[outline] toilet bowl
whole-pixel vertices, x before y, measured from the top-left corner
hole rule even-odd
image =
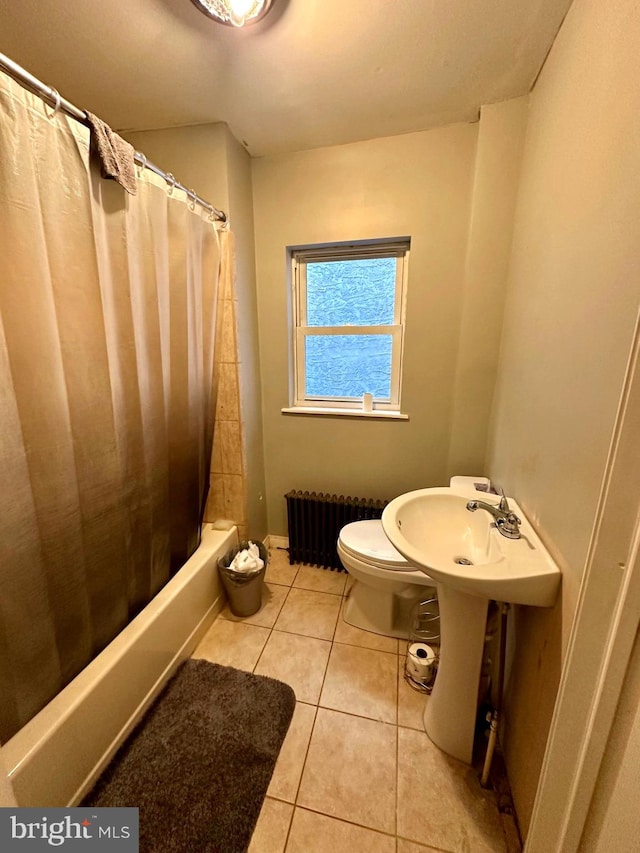
[[[347,623],[365,630],[402,639],[409,639],[411,632],[412,612],[417,604],[423,600],[436,597],[435,582],[422,571],[412,567],[387,539],[379,519],[353,522],[342,528],[339,535],[337,550],[342,564],[354,581],[345,603],[344,618]]]

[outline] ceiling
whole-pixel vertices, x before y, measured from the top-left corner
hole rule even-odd
[[[405,133],[460,121],[475,121],[480,106],[526,93],[531,87],[572,0],[277,0],[266,19],[243,31],[221,26],[201,14],[189,0],[8,0],[0,4],[0,50],[82,109],[87,108],[121,131],[226,121],[235,136],[256,156]]]

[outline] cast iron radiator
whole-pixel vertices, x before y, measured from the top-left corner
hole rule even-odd
[[[287,503],[289,550],[290,563],[305,563],[344,571],[337,552],[337,542],[340,530],[348,523],[364,519],[376,519],[381,517],[386,501],[324,494],[312,492],[290,491],[285,496]]]

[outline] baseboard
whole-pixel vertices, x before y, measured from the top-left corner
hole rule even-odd
[[[288,537],[269,534],[266,538],[264,544],[269,548],[288,549],[289,545]]]

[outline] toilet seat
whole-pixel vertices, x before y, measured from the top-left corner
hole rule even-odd
[[[397,551],[385,534],[380,519],[352,522],[341,529],[339,536],[339,543],[345,551],[356,559],[366,562],[377,567],[394,571],[414,571],[414,567]]]
[[[340,531],[337,548],[341,560],[351,574],[363,575],[376,579],[386,579],[395,583],[414,584],[422,586],[433,586],[434,582],[426,573],[412,565],[400,554],[386,537],[380,519],[356,521],[347,525]]]

